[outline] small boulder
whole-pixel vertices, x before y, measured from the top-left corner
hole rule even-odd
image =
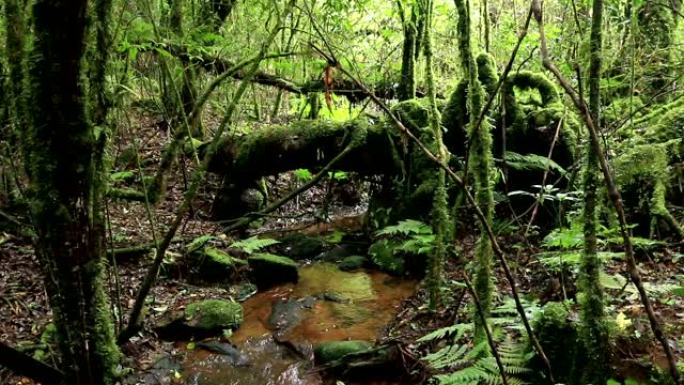
[[[242,306],[237,302],[221,300],[205,300],[187,305],[185,311],[185,320],[188,326],[198,329],[209,331],[220,331],[224,329],[237,329],[243,321],[243,315]]]
[[[247,259],[251,269],[253,277],[257,286],[261,289],[268,288],[281,283],[293,282],[297,282],[299,278],[297,263],[291,259],[286,257],[270,254],[263,253],[259,254],[255,254]]]
[[[316,346],[314,350],[314,354],[317,364],[325,364],[342,359],[344,357],[349,354],[355,353],[359,353],[370,350],[372,348],[372,344],[366,341],[353,340],[351,341],[334,341],[324,342]]]

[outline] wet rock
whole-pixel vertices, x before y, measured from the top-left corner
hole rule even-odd
[[[355,353],[359,353],[370,350],[372,347],[371,343],[364,341],[331,341],[329,342],[324,342],[316,346],[314,350],[315,359],[318,364],[325,364],[340,360],[349,354]]]
[[[348,257],[361,254],[364,254],[368,247],[364,248],[358,245],[346,244],[339,244],[341,245],[336,245],[329,250],[325,251],[319,255],[318,255],[317,259],[322,261],[331,262],[339,262],[343,260]]]
[[[181,312],[172,312],[166,319],[156,330],[160,337],[166,339],[178,340],[196,337],[201,337],[219,334],[226,329],[237,329],[243,321],[243,315],[242,306],[238,303],[230,301],[220,300],[205,300],[187,305],[185,310]]]
[[[249,282],[245,282],[240,284],[233,286],[229,289],[230,295],[234,298],[239,302],[243,302],[251,297],[257,293],[257,286]]]
[[[249,360],[247,356],[242,353],[234,346],[232,344],[215,341],[211,341],[207,342],[197,342],[196,347],[209,351],[213,353],[222,355],[226,357],[229,364],[233,366],[249,366]]]
[[[256,284],[259,289],[265,289],[281,283],[293,282],[297,282],[299,278],[297,263],[291,259],[286,257],[262,253],[264,254],[256,254],[249,258],[248,261],[254,279]]]
[[[323,300],[336,303],[345,303],[349,302],[349,300],[343,297],[338,293],[334,292],[325,292],[319,295],[319,297]]]
[[[363,267],[367,263],[367,258],[362,256],[356,255],[352,255],[354,256],[349,256],[343,259],[337,265],[340,270],[345,271],[350,271],[358,269]]]
[[[285,300],[279,301],[273,305],[271,314],[269,317],[268,322],[270,326],[281,334],[299,324],[304,318],[303,311],[313,309],[317,298],[311,297],[305,297],[305,298]]]
[[[170,355],[162,357],[154,363],[151,368],[142,373],[136,373],[123,379],[123,384],[128,385],[146,384],[149,385],[171,385],[177,383],[176,374],[182,372],[182,366],[178,357]]]
[[[280,240],[279,251],[282,254],[296,260],[313,258],[324,250],[325,243],[321,238],[317,237],[309,236],[299,233],[294,233],[284,237]]]

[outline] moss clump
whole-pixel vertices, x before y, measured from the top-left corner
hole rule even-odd
[[[238,303],[230,301],[220,300],[205,300],[203,301],[190,304],[186,307],[184,315],[187,324],[192,327],[204,331],[214,331],[226,329],[235,329],[239,327],[243,320],[243,315],[242,306]]]
[[[458,84],[456,88],[452,93],[442,113],[442,125],[446,130],[444,137],[444,142],[453,154],[464,155],[465,145],[467,137],[466,128],[469,122],[469,114],[467,104],[467,99],[468,79],[463,79]],[[478,79],[487,93],[491,93],[495,88],[499,78],[495,62],[492,56],[486,53],[482,53],[476,57]]]
[[[577,325],[571,321],[570,313],[566,308],[563,303],[555,302],[549,302],[544,307],[542,311],[538,313],[536,317],[533,321],[533,327],[536,335],[543,349],[549,360],[553,363],[554,375],[557,382],[567,383],[573,373],[573,365],[579,345],[578,338]],[[543,371],[543,362],[536,356],[531,363],[533,368],[539,368],[539,372]]]
[[[402,101],[394,105],[391,110],[407,128],[414,132],[424,129],[428,126],[429,110],[429,106],[423,99],[410,99],[408,100]]]
[[[543,74],[529,71],[520,71],[519,73],[510,75],[503,84],[504,106],[506,114],[506,119],[514,129],[525,131],[527,128],[527,114],[540,108],[548,108],[557,107],[546,114],[548,119],[554,115],[551,111],[563,110],[558,91],[554,84]],[[519,93],[528,93],[528,99],[522,102],[522,94],[515,93],[517,89]],[[534,120],[540,120],[542,117],[538,117]],[[538,99],[535,93],[538,93]],[[555,114],[556,117],[561,117]]]
[[[193,260],[196,264],[197,272],[202,280],[209,281],[220,281],[230,279],[240,267],[247,265],[245,260],[233,257],[220,249],[213,247],[204,247],[201,251],[195,252]]]
[[[616,181],[623,192],[623,198],[631,218],[639,224],[642,232],[647,228],[652,235],[658,229],[666,229],[684,239],[684,230],[681,225],[670,212],[667,206],[667,196],[671,186],[682,177],[681,172],[678,174],[672,164],[674,159],[679,157],[682,139],[674,139],[661,143],[655,143],[634,145],[634,141],[623,142],[624,153],[613,161],[616,172]],[[661,226],[661,220],[666,227]]]
[[[353,256],[348,256],[338,263],[338,268],[343,271],[349,271],[359,269],[363,267],[367,260],[367,258],[362,256],[355,255]]]
[[[349,354],[360,353],[370,350],[372,346],[368,341],[331,341],[322,343],[315,347],[314,351],[315,359],[318,364],[325,364],[342,359]]]
[[[248,263],[251,269],[256,285],[260,288],[266,288],[280,283],[293,282],[297,282],[299,278],[297,263],[291,259],[286,257],[264,253],[259,253],[248,258]]]

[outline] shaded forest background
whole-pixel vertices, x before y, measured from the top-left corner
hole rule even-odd
[[[149,369],[152,355],[172,348],[160,342],[158,325],[169,309],[192,309],[186,289],[201,286],[201,298],[236,299],[239,285],[252,284],[260,294],[275,285],[297,280],[307,263],[285,256],[288,233],[319,232],[326,252],[352,240],[364,246],[332,261],[339,264],[357,262],[350,270],[379,271],[420,282],[416,293],[403,303],[389,333],[322,365],[341,380],[355,368],[402,363],[402,383],[552,383],[681,383],[684,304],[683,259],[684,221],[684,27],[680,0],[437,1],[242,0],[93,1],[6,0],[2,3],[0,77],[0,293],[4,297],[0,364],[9,368],[7,382],[25,376],[41,383],[120,384]],[[214,332],[238,328],[242,321],[216,328]],[[322,252],[301,259],[320,261]]]

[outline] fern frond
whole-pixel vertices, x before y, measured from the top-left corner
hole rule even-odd
[[[376,232],[376,235],[379,236],[385,235],[392,236],[400,235],[405,236],[411,234],[421,234],[426,235],[432,233],[432,228],[428,225],[422,222],[416,220],[410,219],[405,220],[401,221],[396,225],[388,226]]]
[[[470,366],[454,372],[448,374],[435,376],[437,379],[440,385],[466,385],[473,384],[475,385],[486,378],[487,373],[482,370],[480,367]]]
[[[255,236],[239,241],[232,244],[229,246],[232,248],[241,250],[248,254],[251,254],[257,251],[259,251],[269,246],[280,243],[279,241],[273,239],[267,238],[260,239]]]
[[[514,152],[507,151],[505,154],[506,160],[506,166],[516,170],[527,171],[542,170],[540,171],[551,170],[555,170],[562,174],[566,174],[566,170],[564,169],[554,161],[546,157],[534,154],[525,154],[525,155]]]
[[[471,359],[465,356],[467,349],[467,345],[452,345],[443,348],[436,352],[427,355],[423,358],[430,364],[430,366],[436,369],[441,369],[447,367],[462,367],[469,363]]]
[[[417,342],[429,342],[446,338],[447,337],[452,337],[453,340],[458,340],[463,336],[466,331],[472,330],[472,324],[457,324],[455,325],[446,327],[438,329],[418,339],[417,338]]]

